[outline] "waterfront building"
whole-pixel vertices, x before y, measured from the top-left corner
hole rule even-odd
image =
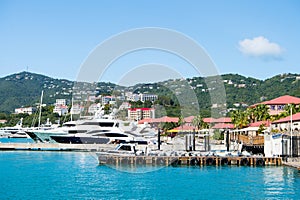
[[[271,128],[272,130],[277,132],[281,132],[285,131],[286,132],[290,132],[291,130],[296,132],[300,131],[300,113],[297,113],[291,116],[288,116],[284,118],[277,120],[273,122],[272,121]],[[291,127],[291,123],[292,121],[292,125]]]
[[[265,134],[264,137],[264,155],[267,157],[274,157],[272,156],[281,157],[291,157],[289,156],[295,157],[299,157],[300,155],[300,136],[298,135],[292,135],[281,133],[277,133],[275,134]]]
[[[174,117],[162,116],[164,117],[156,118],[145,118],[141,120],[138,121],[138,124],[142,124],[146,123],[154,125],[157,127],[159,123],[164,123],[169,122],[178,123],[179,119],[178,117]]]
[[[234,127],[234,126],[231,122],[231,118],[229,117],[213,118],[209,117],[211,118],[203,118],[203,122],[207,123],[208,124],[209,124],[211,129],[233,129]]]

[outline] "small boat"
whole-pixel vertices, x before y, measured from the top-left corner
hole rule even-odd
[[[139,150],[137,150],[137,144],[118,144],[114,150],[110,150],[106,152],[97,152],[96,154],[98,158],[99,164],[115,164],[113,159],[111,158],[114,157],[134,157],[145,156],[146,154],[147,148],[145,148],[145,151]]]
[[[26,131],[27,129],[22,127],[23,118],[22,117],[15,126],[11,127],[6,127],[0,128],[0,137],[11,138],[26,138],[28,137],[26,133]]]

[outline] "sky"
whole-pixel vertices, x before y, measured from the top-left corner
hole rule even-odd
[[[235,0],[209,0],[182,1],[170,0],[135,0],[120,1],[112,0],[84,1],[76,0],[28,1],[0,0],[0,78],[17,72],[27,71],[62,79],[77,80],[91,54],[99,47],[103,47],[103,43],[131,30],[142,29],[152,27],[175,32],[192,40],[207,54],[207,59],[211,59],[217,72],[221,74],[234,73],[263,80],[282,73],[300,73],[299,55],[300,39],[300,1],[294,0],[245,0],[241,1]],[[191,62],[169,51],[163,51],[159,49],[140,48],[142,49],[121,54],[107,66],[98,66],[105,70],[101,76],[95,71],[99,81],[108,81],[125,85],[135,84],[137,82],[150,82],[179,77],[185,78],[205,75],[198,71]],[[113,48],[108,46],[107,50],[96,56],[98,65],[108,57],[109,52],[118,52]],[[119,41],[118,45],[124,48],[124,43],[132,43],[136,39],[131,37],[130,41]],[[168,42],[170,46],[183,45],[178,41]],[[149,35],[149,40],[153,40],[153,36]],[[197,56],[197,52],[188,52]]]

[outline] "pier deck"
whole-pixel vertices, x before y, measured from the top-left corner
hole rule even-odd
[[[0,143],[0,151],[11,150],[25,150],[52,151],[105,151],[111,149],[115,147],[115,145],[111,144],[112,145],[104,144],[70,144],[50,143]]]
[[[285,166],[287,166],[295,168],[299,171],[300,171],[300,162],[293,162],[289,163],[284,163]]]
[[[283,162],[283,165],[295,168],[300,171],[300,159],[299,157],[297,158],[287,158],[286,162]]]

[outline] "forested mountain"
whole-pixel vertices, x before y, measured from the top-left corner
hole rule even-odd
[[[43,99],[43,103],[48,104],[54,104],[56,99],[64,98],[70,101],[72,97],[72,93],[74,89],[74,82],[69,80],[61,79],[56,79],[48,77],[43,75],[26,72],[20,72],[22,73],[13,74],[3,78],[0,78],[0,112],[14,112],[14,109],[19,107],[32,106],[40,102],[41,93],[44,91]],[[88,96],[88,94],[97,95],[94,90],[98,90],[99,93],[106,93],[110,94],[112,92],[116,85],[111,83],[98,83],[97,85],[88,83],[85,83],[83,89]]]
[[[0,79],[0,112],[13,112],[15,108],[25,106],[31,106],[40,101],[41,90],[44,94],[43,102],[47,104],[53,104],[55,99],[62,98],[69,100],[72,98],[74,82],[68,80],[51,78],[43,75],[26,72],[13,74]],[[300,74],[281,74],[265,80],[260,80],[249,77],[245,77],[237,74],[226,74],[221,76],[226,93],[227,108],[234,108],[245,107],[258,102],[275,98],[284,95],[290,95],[300,97]],[[127,91],[138,93],[150,93],[169,98],[176,102],[179,95],[185,95],[187,88],[193,91],[197,98],[200,108],[211,108],[210,95],[210,91],[214,89],[207,86],[208,80],[202,77],[196,77],[184,79],[173,79],[155,83],[138,84],[127,88],[111,83],[93,83],[95,84],[85,83],[85,95],[89,95],[110,94],[114,93],[120,95]],[[187,95],[185,98],[189,98]]]

